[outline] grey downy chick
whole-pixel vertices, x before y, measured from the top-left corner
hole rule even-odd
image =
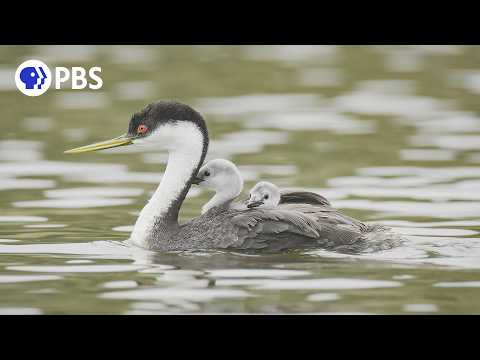
[[[243,203],[233,203],[234,199],[239,196],[243,189],[243,179],[236,165],[229,161],[224,159],[215,159],[206,163],[199,171],[192,183],[214,191],[215,195],[202,207],[202,215],[214,207],[219,207],[243,209],[247,208],[273,208],[280,204],[300,203],[325,206],[330,206],[329,201],[322,196],[318,194],[306,191],[286,190],[281,191],[278,187],[271,183],[263,181],[256,184],[252,189],[250,193],[250,197]]]
[[[249,197],[246,202],[246,206],[249,208],[272,208],[276,207],[280,203],[281,197],[281,193],[279,188],[275,185],[269,182],[261,181],[254,186],[250,191]]]
[[[212,208],[221,206],[227,208],[231,207],[233,200],[243,191],[243,179],[237,167],[230,161],[223,159],[214,159],[203,165],[193,181],[193,183],[202,187],[215,191],[215,195],[202,207],[202,215]]]

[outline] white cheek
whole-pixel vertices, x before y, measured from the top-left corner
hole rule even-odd
[[[210,178],[210,179],[205,181],[207,186],[211,189],[216,190],[220,190],[221,188],[221,184],[219,184],[218,179],[214,178]]]
[[[149,135],[145,137],[137,139],[134,142],[135,145],[150,147],[154,147],[166,149],[171,149],[175,142],[174,137],[171,130],[172,126],[168,125],[165,125],[156,130],[155,130]]]
[[[219,190],[220,190],[224,192],[230,193],[235,186],[235,185],[231,178],[222,174],[220,174],[215,177],[215,187]]]
[[[199,187],[204,188],[210,188],[210,184],[209,181],[205,180],[203,181],[198,184]]]

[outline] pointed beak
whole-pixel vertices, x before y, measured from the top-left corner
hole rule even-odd
[[[254,208],[264,204],[265,203],[261,200],[257,200],[259,201],[255,201],[249,202],[247,200],[247,205],[246,203],[247,208]]]
[[[196,175],[192,181],[192,184],[198,185],[205,180],[198,177]]]
[[[134,138],[128,136],[125,134],[121,136],[110,140],[109,140],[80,147],[68,150],[63,153],[68,154],[76,154],[95,151],[107,149],[117,147],[129,145],[133,144]]]

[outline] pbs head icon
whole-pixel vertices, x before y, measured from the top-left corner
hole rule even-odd
[[[30,59],[19,65],[15,74],[15,82],[19,91],[28,96],[32,97],[42,95],[49,89],[53,82],[55,90],[61,90],[66,87],[72,90],[82,90],[86,88],[93,90],[101,89],[103,85],[103,81],[100,75],[102,68],[97,66],[92,67],[87,70],[80,66],[75,66],[70,68],[58,66],[54,68],[54,73],[53,75],[48,66],[40,60]]]
[[[51,85],[52,79],[51,71],[45,63],[39,60],[32,59],[24,62],[18,66],[15,75],[15,82],[18,89],[24,94],[28,96],[39,96],[46,92]]]

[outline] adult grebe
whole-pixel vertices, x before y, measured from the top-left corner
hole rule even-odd
[[[133,244],[153,250],[231,249],[261,249],[275,251],[296,248],[323,248],[356,251],[363,249],[368,241],[368,234],[377,231],[354,219],[344,215],[329,206],[322,206],[298,203],[280,205],[274,209],[258,209],[236,210],[214,209],[183,224],[179,224],[178,219],[179,210],[206,155],[209,142],[207,128],[204,120],[200,114],[188,106],[177,102],[158,101],[147,106],[131,118],[127,134],[114,139],[66,151],[71,154],[93,151],[135,144],[149,145],[167,149],[169,154],[166,170],[159,186],[150,200],[142,210],[135,224],[130,240]],[[388,238],[381,236],[382,244]]]

